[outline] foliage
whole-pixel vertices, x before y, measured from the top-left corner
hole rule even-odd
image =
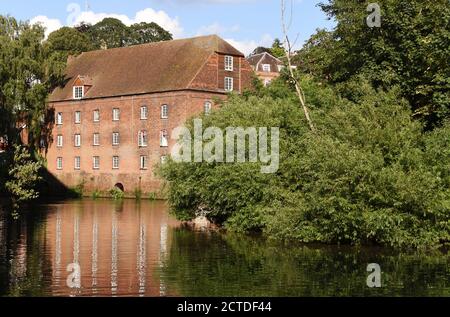
[[[39,175],[39,171],[42,167],[41,163],[33,161],[28,149],[22,146],[16,146],[14,150],[14,154],[12,167],[9,171],[10,179],[5,184],[6,189],[9,193],[15,209],[19,207],[21,203],[29,201],[38,198],[39,194],[35,188],[37,184],[41,179]]]
[[[409,101],[414,116],[427,121],[427,128],[437,125],[450,116],[450,65],[447,60],[450,53],[450,8],[448,0],[381,0],[376,2],[381,6],[382,21],[381,28],[369,28],[365,20],[369,13],[365,10],[369,1],[328,0],[320,7],[338,23],[335,30],[331,32],[320,30],[314,35],[296,57],[296,63],[303,71],[335,83],[345,82],[356,76],[364,75],[375,87],[387,89],[397,84],[401,89],[401,95]]]
[[[73,29],[81,35],[86,36],[92,43],[93,49],[110,48],[115,48],[162,41],[172,40],[172,34],[164,29],[154,22],[148,23],[143,22],[134,24],[128,27],[119,20],[114,18],[106,18],[94,25],[92,25],[83,23]],[[81,43],[84,43],[84,39],[82,39]]]
[[[96,189],[96,191],[95,189],[92,193],[92,199],[97,200],[95,199],[99,199],[102,195],[101,191],[100,191]]]
[[[26,23],[17,21],[11,17],[0,16],[0,135],[6,135],[10,145],[20,144],[20,133],[23,127],[26,127],[28,136],[27,141],[33,153],[35,149],[45,148],[51,135],[51,111],[47,109],[46,100],[48,94],[58,83],[57,76],[53,76],[52,71],[56,68],[52,59],[47,59],[46,52],[43,46],[44,32],[43,28],[38,25],[31,26]]]
[[[422,133],[422,123],[413,120],[407,102],[399,97],[399,88],[386,92],[374,90],[368,82],[361,82],[353,101],[342,97],[332,89],[305,78],[302,82],[318,132],[311,133],[292,93],[283,97],[282,79],[266,91],[259,92],[259,96],[234,97],[219,110],[203,118],[203,127],[280,127],[280,170],[274,174],[261,174],[259,164],[179,163],[170,162],[162,167],[161,173],[170,182],[169,199],[174,212],[181,220],[192,219],[199,206],[208,206],[211,219],[234,231],[261,231],[272,238],[308,242],[339,243],[372,243],[397,247],[435,247],[450,241],[450,195],[448,169],[450,162],[450,152],[442,152],[441,146],[448,148],[449,125],[428,133]]]
[[[114,188],[110,190],[110,194],[113,199],[116,200],[122,200],[124,197],[124,192],[118,188],[116,187],[114,187]]]
[[[285,56],[285,50],[283,46],[283,45],[279,39],[275,39],[273,44],[272,47],[257,47],[251,54],[251,55],[255,55],[263,53],[268,53],[278,58],[286,57]]]
[[[72,198],[81,198],[85,195],[84,194],[85,181],[82,181],[74,187],[73,188],[69,188],[68,192],[68,196]]]

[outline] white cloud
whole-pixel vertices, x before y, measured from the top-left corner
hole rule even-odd
[[[239,25],[235,25],[231,27],[227,27],[223,26],[217,22],[214,23],[206,26],[201,26],[197,32],[197,36],[203,35],[218,34],[223,35],[224,33],[235,32],[239,31],[240,28]]]
[[[149,23],[154,22],[158,24],[165,29],[172,33],[175,38],[181,37],[183,33],[183,29],[180,24],[178,17],[171,18],[165,11],[157,11],[151,8],[147,8],[137,12],[134,17],[131,18],[126,15],[111,13],[96,13],[92,11],[80,11],[74,16],[69,15],[67,25],[73,26],[83,22],[94,24],[99,22],[108,17],[116,18],[122,21],[125,25],[130,26],[131,24],[145,22]],[[30,24],[40,23],[47,28],[46,36],[52,32],[62,27],[63,25],[60,20],[48,18],[47,16],[40,15],[30,20]],[[77,13],[76,7],[72,14]]]
[[[76,25],[82,22],[93,24],[97,23],[108,17],[115,18],[121,20],[125,25],[129,26],[135,23],[148,22],[146,23],[154,22],[156,23],[173,34],[175,38],[180,37],[183,33],[183,29],[180,24],[178,17],[172,18],[164,11],[156,11],[151,8],[147,8],[137,12],[134,18],[131,18],[126,15],[111,13],[96,13],[92,11],[85,11],[80,13],[75,19],[73,24]]]
[[[273,38],[270,34],[266,34],[262,36],[262,37],[259,41],[251,40],[245,40],[241,41],[230,38],[225,40],[228,42],[240,51],[246,55],[248,55],[253,52],[254,49],[260,46],[267,47],[271,47],[273,43],[274,39]]]
[[[45,31],[45,35],[47,38],[49,34],[57,30],[63,26],[61,22],[57,19],[51,19],[45,16],[41,15],[37,16],[30,20],[30,24],[40,24],[46,29]]]

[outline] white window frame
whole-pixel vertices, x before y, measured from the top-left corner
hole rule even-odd
[[[224,82],[224,90],[227,92],[232,92],[234,89],[234,79],[231,77],[225,77]]]
[[[75,114],[75,124],[81,124],[81,111],[76,111]]]
[[[120,121],[120,109],[118,108],[113,108],[112,120],[115,121]]]
[[[80,156],[76,156],[74,159],[74,169],[76,170],[80,170],[81,168],[81,158]]]
[[[161,104],[161,119],[168,119],[169,117],[169,106],[167,104],[163,104],[162,106]]]
[[[98,156],[93,156],[93,169],[96,170],[100,169],[100,157]]]
[[[74,86],[73,89],[73,99],[78,100],[82,99],[84,96],[84,86]]]
[[[63,135],[57,135],[57,147],[59,148],[63,147]]]
[[[115,169],[119,169],[120,161],[120,160],[119,156],[113,156],[112,161],[112,168]]]
[[[93,145],[96,146],[100,146],[100,134],[98,133],[94,133],[93,136]]]
[[[262,64],[263,73],[264,72],[271,72],[271,65],[269,64]]]
[[[96,122],[100,122],[100,111],[101,110],[97,109],[93,111],[93,121]]]
[[[77,147],[81,147],[81,134],[75,134],[74,139],[74,146]]]
[[[56,164],[57,171],[58,170],[62,170],[63,168],[63,158],[61,157],[57,157]]]
[[[56,118],[56,124],[58,125],[62,125],[63,123],[63,114],[62,112],[58,112]]]
[[[141,147],[147,147],[148,145],[148,131],[146,130],[140,130],[138,134],[138,146]]]
[[[208,115],[209,114],[211,113],[212,109],[212,102],[208,101],[207,100],[204,104],[204,113]]]
[[[169,135],[167,130],[162,130],[160,133],[160,147],[168,147],[169,145]]]
[[[112,135],[112,145],[115,146],[119,145],[120,143],[120,133],[118,132],[113,132]]]
[[[148,118],[148,107],[146,106],[141,106],[140,111],[140,119],[143,120],[147,120]]]
[[[148,168],[148,156],[144,155],[141,155],[140,158],[140,169],[143,170],[147,170]]]
[[[226,55],[224,59],[224,65],[225,71],[233,71],[234,67],[234,60],[233,56],[227,55]]]

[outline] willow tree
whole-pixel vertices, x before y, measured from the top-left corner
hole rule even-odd
[[[35,185],[38,179],[37,174],[39,168],[33,165],[25,174],[18,169],[22,163],[22,157],[29,159],[23,151],[27,151],[35,161],[39,161],[39,153],[47,148],[51,137],[53,117],[51,110],[47,106],[47,97],[49,93],[63,78],[61,70],[63,66],[59,67],[60,71],[55,74],[51,57],[52,51],[45,50],[44,29],[41,25],[31,25],[26,22],[22,22],[8,16],[0,16],[0,136],[8,140],[8,147],[7,152],[3,153],[2,164],[0,174],[2,187],[12,180],[15,185],[25,184],[29,186]],[[20,188],[12,186],[6,186],[11,198],[20,192]],[[20,154],[11,152],[23,143],[27,145]],[[37,195],[33,192],[29,197],[33,198]],[[17,173],[7,173],[15,170]]]

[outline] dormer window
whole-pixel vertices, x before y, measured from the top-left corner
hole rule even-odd
[[[84,96],[84,86],[75,86],[73,89],[73,98],[78,100],[83,98]]]
[[[263,64],[262,66],[263,68],[263,72],[271,72],[271,65],[269,64]]]

